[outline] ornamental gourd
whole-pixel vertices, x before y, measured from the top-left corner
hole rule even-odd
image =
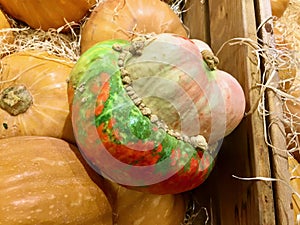
[[[174,194],[193,189],[202,183],[207,177],[213,167],[219,144],[224,136],[229,134],[238,124],[242,118],[245,107],[245,101],[243,91],[238,82],[211,70],[205,62],[197,46],[191,40],[178,35],[165,33],[151,36],[141,36],[131,42],[124,40],[111,40],[98,43],[81,56],[71,73],[68,90],[70,107],[72,115],[72,122],[77,142],[82,153],[93,168],[101,174],[129,188],[157,194]],[[236,122],[228,121],[226,113],[231,113],[230,117]],[[233,89],[225,95],[222,89],[226,90]]]
[[[0,163],[1,167],[0,174],[0,224],[10,225],[21,224],[50,224],[61,225],[65,224],[76,225],[112,225],[112,212],[111,207],[104,193],[90,178],[87,165],[78,152],[76,147],[60,139],[48,137],[26,136],[19,136],[4,139],[0,139]]]
[[[130,40],[138,34],[152,33],[175,33],[183,36],[187,36],[186,30],[179,18],[170,7],[168,4],[159,0],[125,0],[127,1],[119,0],[111,0],[109,1],[101,1],[93,10],[86,23],[82,25],[81,40],[81,51],[82,53],[98,42],[111,39],[121,39]]]
[[[90,8],[95,4],[96,4],[97,0],[67,0],[69,1],[61,0],[42,1],[38,0],[0,0],[0,4],[5,12],[15,18],[24,22],[33,28],[39,29],[40,28],[45,31],[51,28],[58,28],[65,25],[68,22],[78,22],[85,17]]]
[[[0,95],[0,138],[4,138],[14,136],[26,135],[49,136],[66,139],[71,142],[75,142],[69,112],[67,93],[67,80],[74,64],[74,63],[64,57],[59,57],[51,55],[46,52],[32,51],[23,51],[25,52],[14,53],[5,57],[1,60]]]

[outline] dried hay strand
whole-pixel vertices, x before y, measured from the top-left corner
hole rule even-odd
[[[1,36],[0,37],[0,58],[6,55],[21,51],[32,50],[45,51],[49,53],[58,56],[65,57],[69,59],[74,62],[78,60],[80,56],[80,49],[81,29],[82,25],[88,18],[90,14],[95,7],[100,4],[106,0],[96,0],[96,3],[89,10],[85,16],[78,23],[66,21],[64,25],[57,29],[51,28],[44,32],[42,29],[35,29],[31,27],[20,21],[19,21],[8,15],[6,16],[12,28],[0,29],[0,34],[6,34]],[[5,41],[7,35],[13,36],[14,40],[10,37],[9,42]]]
[[[187,0],[164,0],[162,1],[166,2],[175,13],[176,14],[181,18],[182,18],[183,12],[184,14],[187,10],[185,9],[186,7]]]
[[[14,36],[14,40],[10,43],[5,42],[1,39],[6,37],[0,37],[0,55],[4,55],[3,56],[18,52],[30,50],[46,51],[50,54],[54,54],[54,55],[67,58],[74,62],[78,60],[79,56],[79,48],[80,50],[79,41],[80,37],[78,33],[71,27],[75,24],[67,24],[60,29],[49,29],[48,31],[44,31],[39,29],[34,29],[22,24],[15,22],[11,28],[5,29],[12,32]],[[63,33],[62,30],[66,28],[66,27],[70,28],[70,33]]]
[[[203,222],[203,225],[207,225],[213,217],[212,202],[210,202],[210,207],[209,209],[205,207],[201,206],[201,204],[193,195],[193,193],[186,193],[187,195],[185,196],[187,200],[187,208],[184,220],[183,221],[180,225],[192,225],[196,222]]]
[[[300,0],[291,0],[290,4],[284,13],[283,16],[274,22],[274,27],[280,31],[283,40],[287,43],[292,57],[290,62],[295,63],[290,65],[295,67],[295,77],[290,78],[289,76],[281,78],[282,82],[288,82],[291,84],[288,90],[281,94],[283,105],[283,115],[282,119],[286,129],[285,129],[287,140],[287,149],[289,153],[288,164],[289,164],[290,180],[290,184],[293,189],[292,201],[295,220],[295,224],[300,224],[300,169],[299,165],[300,159],[300,119],[300,51],[300,17],[299,13],[300,9]]]

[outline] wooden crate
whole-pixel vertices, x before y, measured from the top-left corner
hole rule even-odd
[[[254,63],[252,50],[246,44],[235,45],[223,44],[233,38],[249,38],[256,41],[266,35],[264,27],[257,32],[258,26],[271,16],[270,0],[188,0],[186,7],[187,11],[183,16],[183,21],[189,29],[191,38],[196,38],[206,41],[211,47],[215,53],[221,49],[218,55],[220,62],[219,68],[228,72],[235,76],[244,89],[247,103],[247,112],[254,108],[253,113],[247,115],[239,126],[232,134],[225,138],[214,169],[210,176],[203,185],[193,191],[193,195],[197,199],[200,212],[194,222],[195,225],[263,225],[278,225],[293,224],[293,213],[291,207],[291,194],[288,186],[279,181],[249,180],[239,179],[235,177],[248,178],[262,177],[267,178],[277,178],[289,182],[287,158],[282,152],[268,146],[264,138],[264,119],[255,108],[260,97],[260,89],[256,87],[262,80],[263,65],[259,65],[261,71],[256,70],[258,65]],[[282,133],[280,124],[276,124],[270,128],[270,136],[275,146],[285,145],[285,139]],[[268,91],[267,96],[267,103],[271,111],[281,110],[276,105],[277,99]]]

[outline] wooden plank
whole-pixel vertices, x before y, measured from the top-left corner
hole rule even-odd
[[[220,170],[218,183],[222,184],[218,186],[220,213],[220,224],[232,224],[251,225],[266,224],[271,225],[275,224],[275,218],[272,185],[270,182],[255,181],[243,181],[232,178],[232,174],[243,178],[260,176],[267,177],[271,176],[268,147],[264,141],[262,117],[256,111],[246,117],[240,125],[237,130],[225,139],[221,151],[218,166]],[[254,1],[244,0],[209,0],[210,34],[211,46],[215,53],[227,41],[233,38],[240,37],[256,40],[256,25],[254,5]],[[256,66],[251,61],[252,54],[250,49],[244,45],[237,45],[235,46],[225,45],[218,56],[221,62],[219,68],[228,72],[235,76],[242,85],[245,91],[245,95],[247,103],[247,111],[255,106],[259,97],[259,90],[255,88],[256,84],[261,82],[260,73],[257,73]]]
[[[199,39],[206,42],[207,43],[209,43],[210,39],[209,34],[209,20],[208,9],[208,5],[207,1],[195,0],[188,0],[186,3],[185,10],[187,10],[183,17],[184,23],[187,27],[189,31],[189,36],[195,38]]]
[[[268,118],[270,127],[269,130],[271,142],[273,146],[271,147],[272,174],[274,177],[283,181],[288,184],[290,180],[290,175],[288,167],[288,156],[287,151],[283,151],[286,149],[286,135],[284,131],[284,126],[282,122],[282,118],[283,112],[281,106],[282,104],[280,99],[275,95],[273,91],[267,89],[268,107],[269,111],[271,112]],[[283,225],[293,224],[295,220],[294,221],[294,216],[292,208],[291,210],[292,202],[292,191],[290,187],[282,182],[274,182],[274,197],[276,209],[276,220],[278,224]],[[256,13],[258,21],[258,24],[261,24],[270,18],[272,14],[271,11],[270,1],[257,0],[257,11]],[[267,44],[273,47],[275,43],[271,42],[270,35],[263,26],[259,34],[262,40]],[[279,78],[277,74],[271,79],[270,84],[276,88],[278,85]]]

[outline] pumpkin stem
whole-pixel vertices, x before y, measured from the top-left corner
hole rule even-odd
[[[210,51],[208,50],[204,50],[200,53],[202,54],[204,60],[208,66],[210,70],[216,70],[217,68],[218,63],[219,65],[219,59]]]
[[[33,101],[32,102],[32,97],[30,93],[26,88],[24,85],[15,85],[17,86],[12,86],[5,89],[0,93],[0,107],[11,115],[16,116],[27,111],[27,110],[31,105]]]

